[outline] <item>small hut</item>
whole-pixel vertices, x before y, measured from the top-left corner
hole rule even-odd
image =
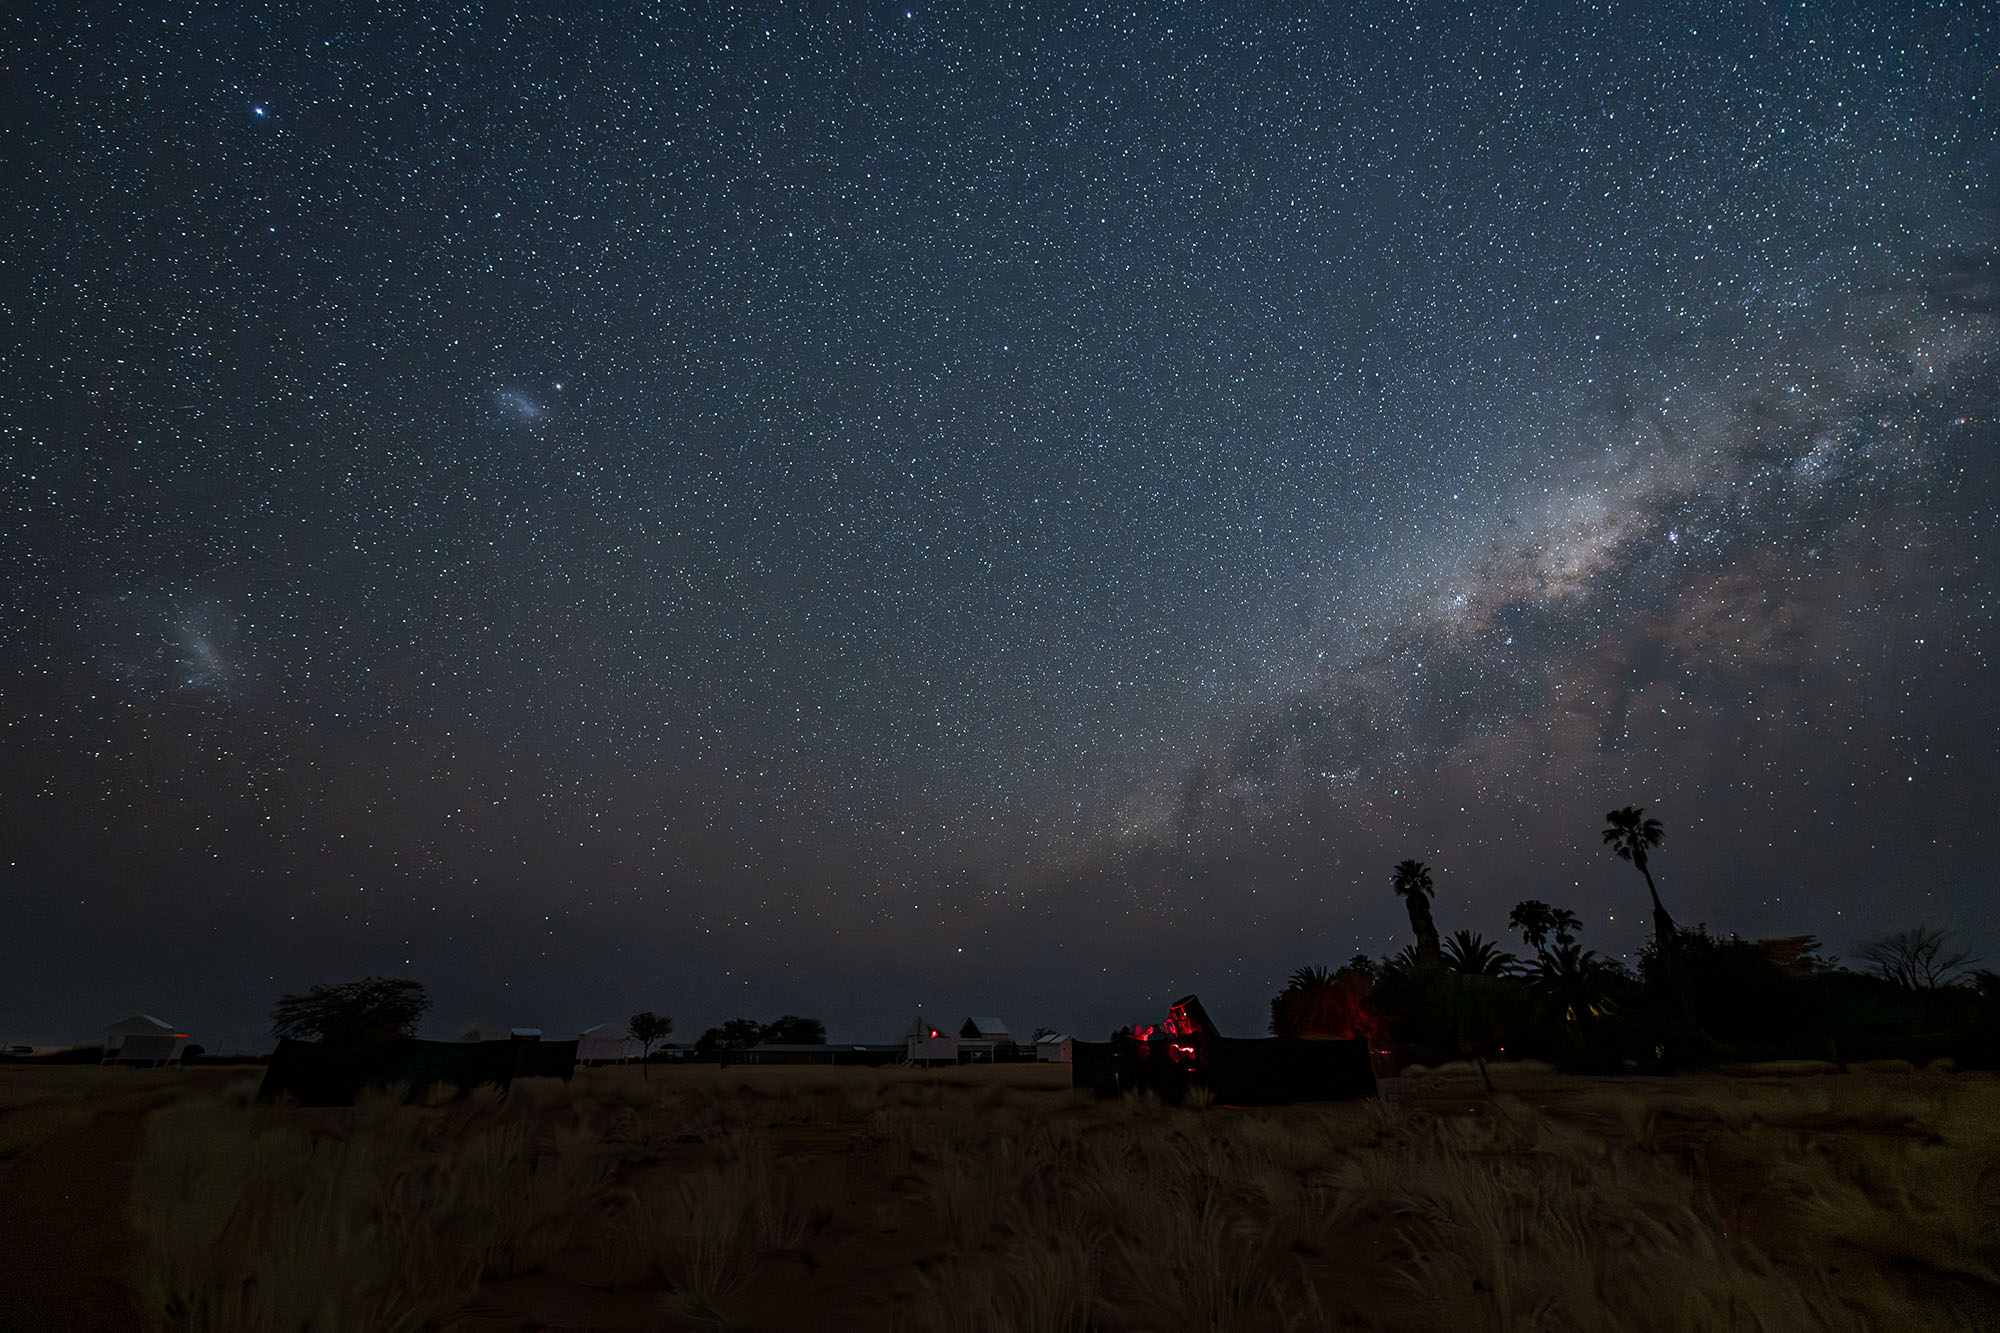
[[[1018,1055],[1018,1048],[1003,1021],[996,1017],[968,1017],[961,1026],[959,1033],[960,1058],[968,1062],[977,1061],[1013,1060]]]

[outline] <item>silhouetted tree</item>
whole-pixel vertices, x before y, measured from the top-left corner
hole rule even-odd
[[[1552,908],[1550,914],[1550,923],[1556,943],[1560,945],[1575,943],[1575,933],[1581,929],[1581,921],[1575,912],[1564,908]]]
[[[1444,945],[1445,960],[1454,972],[1470,975],[1505,976],[1516,960],[1474,931],[1462,929],[1455,932]]]
[[[1419,969],[1441,967],[1443,962],[1439,938],[1430,910],[1430,901],[1434,894],[1434,886],[1427,866],[1413,859],[1408,859],[1396,865],[1393,882],[1394,892],[1404,899],[1412,929],[1416,937],[1415,960]]]
[[[1604,1014],[1613,987],[1621,977],[1617,966],[1572,942],[1560,942],[1543,954],[1528,976],[1530,990],[1551,1003],[1567,1022],[1584,1022]]]
[[[306,995],[286,994],[280,996],[270,1014],[274,1037],[317,1041],[331,1045],[369,1044],[411,1036],[424,1013],[432,1006],[421,983],[412,980],[370,977],[355,982],[313,986]]]
[[[1407,945],[1402,949],[1386,958],[1377,967],[1376,978],[1378,982],[1392,980],[1401,981],[1415,975],[1419,969],[1418,954],[1414,945]]]
[[[651,1011],[643,1011],[631,1016],[628,1023],[628,1036],[642,1044],[642,1077],[650,1078],[646,1062],[649,1060],[651,1047],[655,1042],[662,1040],[674,1030],[672,1017],[656,1014]]]
[[[1520,932],[1525,942],[1539,954],[1543,953],[1554,924],[1554,910],[1549,904],[1536,900],[1525,900],[1516,904],[1509,914],[1508,928]]]
[[[821,1045],[826,1043],[825,1025],[819,1020],[791,1015],[785,1015],[763,1028],[759,1039],[766,1043],[792,1045]]]
[[[704,1031],[696,1041],[696,1051],[707,1054],[725,1050],[743,1049],[756,1044],[762,1039],[763,1026],[753,1019],[738,1018]]]
[[[1350,1039],[1358,1036],[1373,1040],[1381,1030],[1381,1022],[1367,1002],[1373,985],[1368,973],[1349,967],[1333,973],[1322,967],[1302,967],[1293,973],[1285,990],[1272,1000],[1270,1030],[1276,1036]]]
[[[1603,840],[1618,857],[1633,863],[1645,879],[1652,902],[1656,937],[1664,943],[1673,939],[1676,929],[1672,918],[1661,902],[1648,866],[1647,850],[1662,846],[1664,839],[1664,825],[1657,819],[1645,818],[1642,807],[1626,806],[1606,814],[1607,826],[1603,831]]]
[[[1932,990],[1951,983],[1958,973],[1979,961],[1969,950],[1955,947],[1949,931],[1925,926],[1894,933],[1862,946],[1857,956],[1873,974],[1911,990]]]

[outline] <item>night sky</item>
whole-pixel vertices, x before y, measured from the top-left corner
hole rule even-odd
[[[1502,934],[1509,905],[1531,895],[1580,912],[1586,946],[1629,957],[1650,929],[1643,882],[1598,843],[1605,810],[1638,803],[1667,824],[1654,869],[1677,918],[1749,937],[1816,933],[1837,957],[1889,929],[1944,925],[1992,960],[2000,537],[2000,22],[1987,6],[1702,5],[1278,6],[423,6],[10,4],[0,17],[0,310],[0,1040],[77,1038],[143,1009],[216,1046],[256,1046],[275,994],[376,972],[428,983],[434,1036],[507,1023],[565,1031],[655,1008],[690,1036],[730,1016],[820,1015],[838,1040],[894,1039],[916,1011],[1102,1034],[1197,989],[1226,1028],[1255,1033],[1288,972],[1408,942],[1390,868],[1408,856],[1432,865],[1439,927]]]

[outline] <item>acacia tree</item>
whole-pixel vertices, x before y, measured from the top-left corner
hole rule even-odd
[[[826,1043],[825,1025],[820,1020],[788,1014],[763,1027],[759,1035],[759,1040],[765,1043],[791,1045],[822,1045]]]
[[[644,1011],[630,1016],[627,1034],[633,1039],[640,1041],[642,1046],[642,1077],[650,1077],[646,1062],[649,1058],[652,1044],[663,1039],[673,1031],[672,1017],[656,1014],[651,1011]]]
[[[1661,902],[1648,866],[1647,850],[1660,847],[1664,840],[1664,826],[1658,819],[1646,818],[1642,807],[1626,806],[1606,814],[1607,826],[1603,831],[1603,840],[1619,858],[1634,864],[1644,878],[1652,901],[1656,938],[1664,948],[1669,946],[1677,932],[1674,921]]]
[[[432,1006],[422,984],[413,980],[372,977],[353,982],[313,986],[305,995],[281,994],[270,1014],[273,1035],[282,1039],[317,1041],[330,1045],[354,1045],[371,1044],[413,1035],[420,1018]]]
[[[728,1021],[718,1027],[712,1027],[704,1031],[696,1041],[696,1050],[703,1054],[712,1054],[721,1051],[745,1049],[762,1041],[763,1025],[753,1019],[737,1018]]]
[[[1979,960],[1968,950],[1955,947],[1950,931],[1919,925],[1912,929],[1894,933],[1864,945],[1857,955],[1875,975],[1911,990],[1932,990],[1951,983],[1958,973]]]
[[[1413,932],[1416,937],[1415,960],[1420,969],[1440,968],[1444,962],[1439,937],[1430,910],[1430,901],[1434,894],[1434,886],[1427,866],[1413,859],[1407,859],[1397,865],[1394,872],[1393,887],[1396,894],[1404,899]]]

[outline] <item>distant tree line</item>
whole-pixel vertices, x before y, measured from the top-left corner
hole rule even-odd
[[[1407,1062],[1435,1063],[1449,1059],[1542,1058],[1578,1072],[1664,1069],[1727,1060],[1824,1059],[1843,1067],[1851,1059],[1902,1058],[1921,1063],[1944,1057],[1968,1067],[2000,1067],[2000,975],[1972,969],[1977,960],[1945,931],[1926,926],[1902,931],[1861,947],[1858,971],[1822,957],[1819,942],[1809,936],[1749,941],[1679,927],[1661,899],[1648,855],[1664,845],[1665,828],[1640,807],[1627,806],[1606,815],[1604,845],[1642,874],[1655,928],[1634,970],[1584,947],[1577,913],[1533,898],[1515,904],[1506,922],[1527,948],[1523,957],[1467,928],[1442,938],[1433,917],[1434,881],[1429,867],[1413,859],[1395,865],[1390,884],[1409,914],[1413,943],[1381,961],[1358,954],[1339,969],[1301,967],[1271,1003],[1271,1030],[1280,1036],[1364,1037]]]
[[[358,981],[313,986],[303,994],[281,994],[270,1014],[273,1036],[335,1045],[363,1045],[412,1036],[431,1003],[422,984],[409,979],[370,977]],[[825,1045],[826,1028],[820,1020],[787,1013],[766,1024],[742,1017],[705,1030],[696,1042],[696,1052],[705,1055],[762,1044]],[[654,1046],[675,1031],[673,1018],[647,1010],[629,1016],[627,1036],[640,1044],[642,1061],[651,1057]],[[476,1029],[467,1038],[478,1040]]]
[[[786,1014],[765,1025],[748,1018],[733,1019],[704,1031],[695,1043],[696,1055],[707,1056],[763,1044],[792,1045],[822,1045],[826,1043],[825,1026],[820,1020]]]

